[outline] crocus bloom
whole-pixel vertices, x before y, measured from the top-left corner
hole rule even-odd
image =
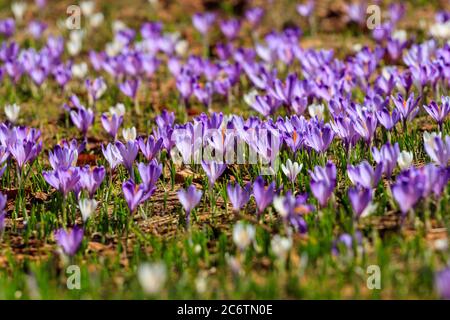
[[[304,218],[304,215],[313,211],[314,207],[311,205],[306,203],[307,197],[306,195],[293,196],[291,192],[292,191],[288,191],[285,196],[278,196],[274,198],[273,204],[275,209],[284,220],[292,225],[296,231],[302,234],[306,233],[308,229],[307,224]]]
[[[124,93],[127,96],[133,99],[135,99],[139,88],[140,82],[138,79],[128,79],[123,83],[119,84],[119,88],[123,94]]]
[[[72,166],[75,166],[78,158],[78,153],[77,149],[72,149],[68,147],[64,146],[56,145],[52,151],[49,151],[49,160],[50,164],[54,170],[61,169],[65,170]]]
[[[146,192],[145,188],[143,184],[137,184],[132,180],[131,179],[123,183],[122,188],[126,202],[127,202],[130,212],[133,213],[136,209],[142,202],[144,198]]]
[[[294,183],[298,174],[301,172],[303,165],[304,164],[300,164],[300,165],[296,162],[292,162],[289,158],[286,163],[286,165],[282,164],[281,167],[283,172],[288,178],[292,183]]]
[[[315,166],[314,171],[310,171],[311,178],[310,187],[311,185],[311,190],[314,195],[319,202],[322,207],[326,206],[328,200],[332,194],[336,185],[336,167],[330,160],[325,167]]]
[[[155,139],[151,134],[147,139],[145,142],[143,137],[139,137],[138,142],[137,140],[140,149],[147,161],[152,161],[150,160],[154,159],[157,154],[161,149],[163,141],[163,138]]]
[[[393,109],[391,113],[385,106],[382,110],[376,112],[376,115],[378,120],[387,130],[391,130],[396,124],[399,120],[400,117],[398,112],[397,109]]]
[[[209,186],[211,188],[213,187],[217,179],[222,175],[225,170],[227,166],[223,163],[219,163],[215,161],[202,161],[202,167],[207,175],[208,176]]]
[[[123,117],[122,115],[112,114],[109,118],[106,113],[103,113],[101,117],[101,122],[103,127],[111,137],[115,140],[117,135],[118,130],[121,125],[123,121]]]
[[[7,118],[11,123],[16,123],[18,119],[20,111],[20,106],[16,104],[11,104],[13,105],[5,105],[4,111]]]
[[[313,0],[308,0],[305,4],[301,4],[297,5],[297,11],[301,16],[305,17],[309,17],[312,13],[314,11],[315,5],[315,1]]]
[[[237,247],[242,251],[243,251],[251,244],[252,244],[255,238],[256,231],[255,227],[249,224],[247,224],[241,221],[240,221],[233,226],[233,232],[232,234],[233,240]]]
[[[392,97],[394,104],[398,111],[400,116],[403,121],[411,120],[415,117],[419,110],[418,105],[420,98],[421,97],[416,97],[418,98],[414,99],[414,93],[411,93],[408,98],[409,99],[405,99],[400,93],[397,97]]]
[[[284,261],[286,258],[292,246],[292,240],[291,238],[283,237],[277,234],[272,238],[271,243],[271,249],[272,251],[280,261]]]
[[[142,183],[145,188],[146,194],[146,198],[150,197],[156,189],[156,184],[162,172],[162,165],[158,164],[156,160],[153,160],[147,165],[143,163],[138,163],[138,169],[140,176],[142,180]]]
[[[334,133],[329,124],[326,124],[323,126],[312,124],[308,128],[308,132],[305,136],[305,144],[313,149],[318,152],[322,152],[326,151],[329,147],[332,141],[333,141]]]
[[[223,34],[230,40],[231,40],[235,39],[238,34],[240,30],[240,25],[241,27],[240,21],[236,19],[231,19],[227,20],[224,20],[220,22],[220,28]]]
[[[127,142],[132,141],[134,142],[136,139],[137,134],[136,129],[134,126],[130,128],[126,128],[122,129],[122,135],[125,141]]]
[[[436,273],[434,283],[435,281],[435,287],[440,297],[447,300],[450,300],[450,268],[446,268]]]
[[[40,152],[42,148],[42,140],[37,143],[33,141],[19,141],[8,147],[9,151],[13,157],[17,162],[20,171],[26,163],[32,163]]]
[[[197,190],[194,185],[190,185],[187,189],[188,190],[180,189],[177,194],[178,198],[184,209],[186,213],[186,227],[189,228],[190,220],[190,214],[193,209],[197,206],[201,199],[203,193],[201,190]]]
[[[115,144],[116,147],[119,152],[122,159],[122,162],[125,167],[128,171],[131,177],[134,178],[133,165],[138,153],[138,147],[136,142],[134,141],[129,141],[125,144],[119,141],[118,140]]]
[[[237,183],[233,186],[230,182],[227,186],[227,194],[229,199],[232,204],[233,208],[234,211],[237,212],[243,208],[248,202],[250,198],[251,193],[250,190],[250,184],[248,184],[244,187],[243,188],[238,184]]]
[[[258,218],[262,213],[272,202],[274,198],[275,194],[275,182],[273,182],[266,187],[263,178],[259,175],[255,180],[253,184],[253,194],[258,210]]]
[[[405,150],[403,150],[399,155],[397,161],[399,167],[403,170],[408,168],[411,166],[413,159],[413,153]]]
[[[205,12],[207,13],[198,13],[194,14],[192,18],[192,22],[194,26],[198,31],[204,35],[207,34],[210,28],[215,21],[216,17],[217,16],[213,13]]]
[[[393,195],[401,210],[404,215],[411,209],[415,206],[422,196],[425,188],[426,178],[425,176],[411,169],[404,172],[397,177],[397,181],[391,186]]]
[[[437,164],[443,167],[447,166],[450,159],[450,136],[446,136],[442,140],[441,136],[434,133],[430,134],[426,131],[423,136],[424,138],[424,144],[425,150],[431,159]]]
[[[167,279],[167,268],[164,263],[160,262],[155,263],[146,263],[139,266],[138,271],[138,277],[140,284],[145,292],[146,293],[152,295],[160,292],[164,285]]]
[[[123,160],[119,150],[114,144],[108,144],[105,149],[103,145],[102,146],[102,152],[105,158],[108,162],[112,170],[113,169],[119,164],[122,163]]]
[[[103,78],[101,77],[100,77],[93,80],[87,79],[85,82],[86,87],[90,98],[92,102],[94,102],[101,98],[102,94],[103,95],[107,88],[106,84]]]
[[[442,96],[441,101],[441,105],[440,105],[433,101],[428,105],[424,105],[423,107],[432,118],[437,122],[439,126],[441,131],[442,131],[442,125],[444,120],[450,112],[450,97],[448,96],[446,97]]]
[[[358,166],[348,165],[347,168],[347,173],[349,177],[353,184],[358,185],[358,184],[368,189],[376,187],[381,177],[383,167],[382,162],[378,164],[375,169],[366,161],[362,161]]]
[[[373,211],[375,207],[372,203],[372,191],[370,188],[366,188],[362,186],[353,187],[349,189],[348,194],[352,208],[356,218],[364,217],[368,215]]]
[[[396,165],[398,157],[400,151],[398,143],[392,144],[388,143],[384,145],[379,150],[375,147],[371,148],[373,158],[377,164],[382,163],[383,167],[383,173],[388,177],[390,177]]]
[[[74,191],[76,186],[80,179],[79,171],[75,168],[70,168],[66,170],[59,169],[51,171],[45,171],[42,173],[45,180],[53,187],[62,193],[63,197],[66,198],[69,192]]]
[[[87,219],[93,215],[97,207],[97,201],[94,199],[90,199],[82,198],[84,199],[80,199],[78,204],[83,220],[83,221],[87,221]]]
[[[70,256],[75,255],[81,244],[83,237],[85,231],[81,228],[76,226],[69,232],[61,228],[55,232],[55,238],[60,247],[63,249],[64,253]]]
[[[91,200],[94,196],[96,191],[100,186],[104,179],[105,175],[105,170],[104,166],[96,167],[85,166],[79,170],[80,178],[79,182],[82,189],[85,189],[88,193]]]
[[[70,115],[71,119],[75,126],[81,131],[84,136],[86,136],[88,130],[92,125],[94,121],[94,113],[91,108],[86,109],[83,105],[78,106],[77,111],[73,110],[70,113]]]
[[[260,7],[249,8],[245,13],[245,17],[248,22],[254,26],[258,25],[263,17],[264,15],[264,9]]]

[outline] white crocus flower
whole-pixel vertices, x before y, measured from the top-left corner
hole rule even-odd
[[[112,29],[114,34],[116,34],[118,32],[127,28],[127,26],[123,21],[119,20],[114,20],[112,23]]]
[[[23,21],[23,17],[27,8],[27,4],[24,2],[15,2],[11,4],[11,9],[14,15],[15,19],[19,22]]]
[[[66,46],[68,51],[71,56],[75,56],[79,54],[81,52],[82,46],[81,42],[68,41]]]
[[[377,208],[377,204],[375,204],[372,202],[370,203],[369,203],[363,211],[360,216],[360,218],[363,218],[368,216],[375,212],[375,211]]]
[[[83,1],[80,3],[80,7],[83,14],[84,15],[89,17],[90,16],[94,13],[95,6],[95,2],[93,1]]]
[[[164,263],[160,262],[161,263],[146,263],[139,266],[138,271],[138,278],[141,285],[145,293],[150,294],[155,294],[161,291],[166,281],[167,275],[167,271],[166,267]]]
[[[292,162],[289,158],[286,163],[286,165],[282,164],[281,167],[284,174],[288,177],[291,182],[294,182],[297,176],[301,171],[303,166],[302,164],[298,164],[297,162]]]
[[[244,102],[250,106],[252,106],[255,102],[258,95],[258,94],[257,90],[254,89],[252,90],[246,94],[244,94],[243,98]]]
[[[282,237],[278,235],[275,235],[271,241],[271,246],[272,252],[276,255],[279,260],[285,260],[292,246],[292,239],[286,237]]]
[[[276,196],[273,201],[273,205],[275,209],[281,217],[285,218],[288,214],[288,213],[286,210],[286,205],[285,207],[284,202],[285,198],[282,196]]]
[[[399,166],[402,170],[410,167],[413,160],[413,156],[412,152],[409,152],[405,150],[403,150],[399,155],[397,161],[397,162]]]
[[[392,33],[392,38],[399,41],[400,42],[406,42],[408,38],[407,36],[407,32],[404,30],[397,30]]]
[[[243,251],[244,250],[254,241],[255,233],[255,227],[249,224],[246,224],[242,222],[239,222],[234,225],[233,230],[233,240],[236,245],[239,249]]]
[[[431,150],[434,149],[435,143],[435,138],[441,135],[434,132],[430,133],[428,132],[424,132],[423,134],[424,144],[428,146]]]
[[[113,57],[119,54],[125,46],[125,44],[120,41],[115,40],[112,42],[110,42],[105,45],[105,52],[106,52],[108,56]]]
[[[433,37],[446,40],[449,39],[450,39],[450,21],[445,22],[447,23],[439,23],[433,24],[430,28],[430,33]]]
[[[7,105],[4,107],[4,111],[7,118],[11,123],[16,123],[18,119],[20,111],[20,106],[16,104],[11,104],[13,105]]]
[[[97,207],[98,202],[94,199],[80,199],[79,202],[79,207],[83,220],[83,221],[87,221],[87,219],[93,215]]]
[[[308,107],[308,111],[311,117],[312,118],[316,117],[320,120],[323,120],[324,118],[324,114],[325,108],[323,104],[313,104]]]
[[[89,19],[89,23],[92,28],[97,28],[101,26],[104,21],[104,17],[103,13],[99,12],[100,13],[93,14]]]
[[[175,47],[175,51],[178,55],[183,56],[185,56],[188,50],[188,45],[189,47],[188,41],[184,40],[180,40],[176,43]]]
[[[123,137],[126,142],[133,141],[137,140],[136,139],[137,134],[135,126],[130,128],[126,128],[122,129],[122,133]]]
[[[116,115],[119,117],[125,115],[125,105],[122,103],[118,103],[114,106],[111,106],[109,109],[110,114],[113,115],[115,114]]]
[[[75,78],[83,79],[86,77],[88,70],[88,65],[84,62],[81,63],[73,65],[71,69],[72,73]]]

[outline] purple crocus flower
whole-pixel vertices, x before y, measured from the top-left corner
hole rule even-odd
[[[313,0],[308,0],[305,4],[301,4],[297,5],[297,9],[296,7],[298,14],[299,14],[304,17],[308,17],[313,13],[315,6],[315,1]]]
[[[62,228],[56,231],[54,235],[56,240],[58,244],[63,250],[66,255],[72,256],[76,253],[80,246],[83,239],[84,232],[83,228],[76,226],[70,231],[67,231]]]
[[[162,165],[157,162],[156,160],[152,160],[148,165],[141,163],[138,164],[138,169],[140,176],[142,180],[142,183],[145,188],[146,196],[145,194],[145,199],[149,198],[153,194],[156,189],[156,184],[162,172]]]
[[[436,273],[434,281],[437,292],[441,298],[448,300],[450,300],[450,268],[448,267]]]
[[[71,111],[70,114],[71,119],[74,124],[82,133],[85,138],[86,136],[87,132],[92,125],[94,121],[94,113],[91,108],[86,109],[83,105],[79,105],[76,111],[74,110]]]
[[[384,107],[383,109],[376,112],[376,115],[378,120],[381,124],[384,127],[389,131],[394,127],[399,120],[400,118],[399,111],[398,113],[397,109],[393,109],[391,113],[388,108]]]
[[[353,184],[362,186],[369,189],[376,187],[381,178],[383,167],[383,163],[378,163],[375,169],[365,160],[356,166],[350,165],[347,166],[347,173],[349,177]]]
[[[33,141],[18,141],[9,146],[9,151],[13,157],[17,162],[18,167],[21,172],[23,166],[27,163],[32,163],[38,155],[42,149],[42,141],[37,142]]]
[[[258,25],[262,19],[264,15],[264,9],[260,7],[249,8],[245,13],[245,17],[248,22],[254,27]]]
[[[94,103],[102,96],[106,89],[106,84],[103,78],[101,77],[100,77],[93,80],[89,79],[86,80],[85,85],[87,89],[89,97],[91,102]]]
[[[7,38],[11,37],[15,32],[16,27],[15,24],[15,20],[11,18],[6,18],[8,19],[4,19],[0,20],[0,35],[2,35]]]
[[[133,165],[138,153],[138,147],[136,141],[129,141],[124,144],[122,142],[118,141],[114,144],[119,152],[122,159],[122,162],[125,167],[128,171],[131,177],[134,178],[134,176]]]
[[[258,218],[263,212],[273,201],[276,192],[275,187],[275,182],[273,182],[266,187],[263,178],[259,175],[255,180],[253,184],[253,194],[256,204],[258,210],[257,214]]]
[[[426,105],[423,106],[424,108],[427,112],[438,124],[441,132],[442,132],[442,125],[444,121],[444,120],[450,112],[450,97],[448,96],[442,96],[441,101],[441,105],[439,105],[434,101],[431,102],[428,106]]]
[[[236,38],[240,30],[241,24],[241,22],[237,19],[232,19],[224,20],[220,22],[220,28],[222,32],[228,40],[232,40]]]
[[[119,84],[119,88],[121,91],[123,93],[130,98],[134,100],[135,99],[139,88],[140,83],[141,82],[137,79],[131,78],[133,79],[129,79],[124,82]]]
[[[251,189],[251,184],[249,183],[242,187],[238,184],[237,183],[233,186],[230,182],[227,186],[227,194],[233,207],[233,211],[238,212],[247,204],[250,198],[251,194],[250,187]]]
[[[450,136],[446,136],[443,140],[440,135],[433,134],[429,134],[425,133],[424,136],[424,144],[425,150],[430,157],[434,162],[442,167],[446,167],[450,159]]]
[[[131,179],[123,183],[122,188],[124,195],[126,201],[128,206],[131,213],[134,213],[137,207],[142,203],[144,198],[146,194],[145,186],[142,184],[137,184]]]
[[[412,168],[408,170],[403,172],[398,176],[396,181],[391,187],[394,198],[398,204],[402,213],[404,217],[409,210],[411,210],[415,206],[422,196],[424,192],[426,185],[426,177],[421,173]]]
[[[78,156],[78,152],[77,149],[72,149],[68,147],[64,146],[56,145],[53,150],[54,151],[49,151],[49,160],[50,164],[54,170],[61,169],[65,170],[72,166],[76,164]]]
[[[102,144],[102,152],[105,158],[108,162],[111,168],[112,169],[113,169],[119,164],[123,162],[123,160],[119,150],[118,149],[114,144],[108,144],[105,148]]]
[[[304,216],[314,210],[314,206],[306,203],[307,198],[306,194],[296,196],[292,195],[291,191],[288,191],[284,197],[276,197],[274,200],[274,206],[277,211],[284,220],[286,222],[291,224],[298,233],[303,234],[307,232],[307,225]]]
[[[37,21],[33,20],[35,21],[31,21],[28,27],[28,30],[34,39],[39,39],[47,28],[47,24],[43,22]]]
[[[387,177],[391,177],[393,171],[397,164],[397,160],[400,153],[400,151],[398,143],[392,144],[388,142],[384,145],[379,150],[375,147],[371,148],[373,158],[377,164],[383,164],[383,172]]]
[[[318,152],[322,152],[326,151],[329,147],[334,137],[334,133],[329,124],[326,124],[322,126],[318,125],[314,123],[310,123],[308,127],[308,132],[305,136],[305,144],[313,149]]]
[[[400,117],[405,124],[406,122],[407,121],[411,121],[417,114],[419,110],[418,104],[420,99],[420,96],[415,99],[414,98],[414,92],[413,92],[409,95],[408,99],[406,99],[400,94],[399,93],[397,97],[392,96],[392,98],[393,102],[399,113]]]
[[[79,169],[72,167],[66,170],[60,169],[49,171],[45,171],[42,173],[44,178],[46,182],[56,189],[62,194],[65,199],[70,191],[74,191],[80,179]]]
[[[101,117],[101,122],[103,127],[111,137],[115,140],[116,138],[119,127],[122,125],[123,120],[123,116],[121,115],[113,114],[109,117],[106,113],[103,113]]]
[[[362,244],[362,235],[360,231],[355,232],[354,238],[353,236],[347,233],[341,234],[337,239],[333,241],[332,252],[332,254],[336,256],[342,253],[342,249],[347,250],[347,252],[352,253],[353,251],[355,240],[357,246],[361,246]]]
[[[194,14],[192,18],[192,22],[194,26],[201,34],[206,35],[208,32],[210,28],[215,21],[216,17],[217,16],[213,13],[205,12],[207,13],[198,13]]]
[[[208,177],[209,186],[211,189],[214,185],[217,179],[222,175],[225,170],[227,166],[225,163],[219,163],[215,161],[202,161],[202,167],[207,175]]]
[[[150,135],[147,139],[146,142],[143,137],[139,137],[137,141],[140,149],[147,161],[150,161],[155,158],[155,157],[162,148],[163,140],[162,138],[156,139],[155,140],[154,136]]]
[[[193,209],[197,206],[201,199],[203,193],[201,190],[197,190],[194,185],[190,185],[186,190],[182,189],[179,190],[177,194],[178,198],[184,209],[186,213],[186,228],[189,228],[190,222],[190,214]]]
[[[91,199],[93,198],[97,189],[99,188],[105,177],[105,169],[103,166],[97,167],[91,167],[87,165],[79,170],[80,178],[79,183],[82,189],[86,189]]]
[[[354,214],[357,219],[363,217],[369,213],[366,209],[370,209],[372,198],[372,191],[370,188],[366,188],[362,186],[356,186],[358,187],[353,187],[348,190],[348,195]]]
[[[310,171],[311,179],[310,185],[312,193],[319,202],[320,206],[324,207],[326,205],[336,186],[336,166],[329,160],[325,167],[315,166],[314,171]]]

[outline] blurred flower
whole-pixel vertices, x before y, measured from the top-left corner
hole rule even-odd
[[[181,189],[177,192],[178,198],[184,209],[186,213],[186,227],[189,228],[190,222],[190,214],[193,209],[197,206],[201,199],[203,193],[201,190],[197,190],[194,185],[190,185],[186,190],[182,189]]]
[[[292,240],[291,238],[283,237],[279,235],[276,235],[272,238],[271,243],[271,247],[272,251],[280,261],[284,261],[286,258],[292,246]]]
[[[17,122],[20,112],[20,106],[16,104],[11,104],[13,105],[7,104],[9,105],[5,105],[4,111],[7,118],[13,124]]]
[[[323,120],[324,118],[324,114],[325,108],[323,104],[313,104],[308,107],[308,111],[311,117],[312,118],[316,117],[320,120]]]
[[[296,162],[292,162],[289,158],[286,162],[286,165],[282,164],[281,167],[283,172],[288,178],[292,183],[294,183],[298,174],[301,172],[303,165],[304,164],[300,164],[300,165]]]
[[[440,297],[447,300],[450,300],[450,268],[446,268],[440,271],[435,274],[435,280],[434,278],[435,287]]]
[[[356,166],[350,165],[347,166],[347,173],[349,177],[353,184],[358,184],[368,189],[376,187],[381,178],[383,166],[380,162],[375,169],[365,160]]]
[[[244,251],[249,245],[253,243],[255,236],[255,231],[256,233],[255,227],[249,224],[240,221],[234,225],[233,228],[233,240],[236,246],[242,251]]]
[[[122,135],[126,143],[127,142],[134,142],[136,139],[137,134],[136,129],[134,126],[130,128],[126,128],[122,129]]]
[[[11,9],[14,15],[15,19],[19,22],[21,22],[23,19],[24,14],[27,8],[27,4],[24,2],[13,2],[11,5]]]
[[[108,162],[112,170],[113,169],[119,164],[122,163],[123,160],[119,150],[114,144],[108,144],[106,148],[102,145],[102,152],[105,158]]]
[[[63,250],[66,255],[72,256],[76,253],[80,246],[83,239],[84,231],[81,227],[75,226],[71,231],[67,231],[62,228],[55,232],[55,238],[58,244]]]
[[[164,263],[159,262],[157,263],[146,263],[139,266],[138,271],[138,278],[141,285],[145,293],[151,295],[159,293],[163,288],[167,279],[167,269]]]
[[[248,202],[250,198],[251,192],[250,193],[251,184],[249,183],[242,187],[237,183],[233,186],[230,182],[227,186],[227,194],[229,199],[232,204],[233,208],[234,211],[237,212],[245,206]]]
[[[273,182],[267,186],[265,186],[265,182],[261,176],[258,176],[255,180],[253,184],[253,194],[258,210],[257,214],[259,218],[262,213],[272,202],[275,195],[275,182]]]
[[[399,155],[397,159],[397,162],[401,170],[403,170],[408,168],[411,166],[413,159],[413,153],[405,150],[403,150]]]
[[[310,171],[311,179],[310,185],[312,192],[322,207],[326,206],[326,205],[336,186],[336,167],[330,160],[325,167],[315,166],[314,171]]]
[[[95,1],[84,1],[80,2],[80,7],[83,15],[89,17],[94,13],[95,5]]]
[[[97,207],[97,202],[95,199],[91,199],[83,198],[84,199],[80,199],[78,203],[79,207],[83,220],[84,221],[86,222],[88,218],[92,216],[94,214]]]
[[[446,136],[443,140],[440,135],[440,134],[424,132],[423,137],[425,150],[431,159],[437,164],[443,167],[447,166],[450,159],[450,136]]]
[[[225,163],[219,163],[215,161],[202,161],[201,165],[206,174],[208,178],[210,188],[214,188],[213,187],[217,179],[222,175],[225,170],[227,166]]]
[[[71,69],[72,73],[73,76],[80,79],[84,79],[86,77],[88,70],[88,65],[84,62],[82,62],[78,64],[73,64]]]
[[[370,188],[366,188],[362,186],[357,186],[349,188],[348,194],[352,208],[356,218],[365,217],[369,215],[376,209],[376,205],[372,204],[372,191]]]

